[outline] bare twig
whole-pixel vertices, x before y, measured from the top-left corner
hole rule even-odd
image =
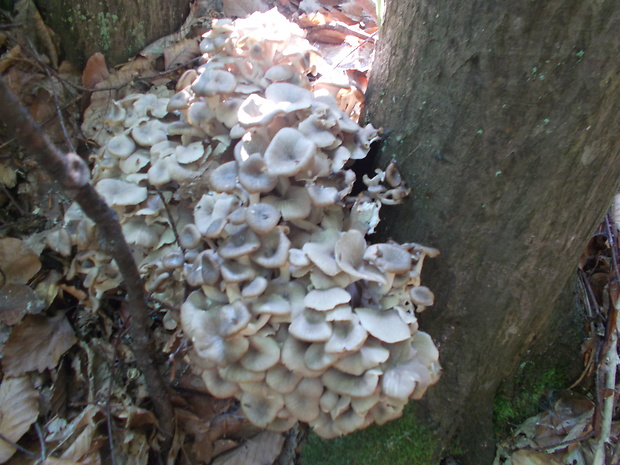
[[[24,448],[13,442],[0,433],[0,440],[3,441],[8,444],[12,447],[28,455],[33,456],[38,455]]]
[[[100,236],[104,242],[105,251],[111,255],[116,262],[121,273],[128,297],[128,306],[131,316],[131,331],[132,347],[138,367],[145,379],[159,422],[159,427],[164,439],[163,450],[165,454],[171,443],[174,425],[174,412],[162,378],[154,363],[156,354],[145,297],[144,286],[131,251],[124,238],[116,212],[109,208],[90,183],[90,174],[86,163],[75,153],[63,154],[55,147],[47,136],[32,119],[1,77],[0,80],[0,105],[3,109],[2,119],[9,129],[14,131],[18,139],[28,152],[62,187],[66,195],[76,201],[80,206],[83,212],[97,224]]]

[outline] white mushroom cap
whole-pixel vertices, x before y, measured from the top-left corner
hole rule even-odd
[[[133,139],[124,134],[120,134],[111,138],[108,142],[106,146],[107,151],[111,154],[119,158],[124,159],[128,157],[135,151],[136,145]]]
[[[241,383],[259,383],[263,381],[265,377],[265,372],[256,372],[245,369],[237,360],[237,362],[218,367],[218,371],[222,379],[232,382]],[[248,341],[245,337],[244,340]]]
[[[251,314],[243,302],[238,300],[231,304],[225,305],[220,308],[218,312],[218,318],[219,322],[218,327],[218,332],[221,336],[228,337],[236,334],[243,330],[247,326],[251,319]]]
[[[265,98],[278,105],[276,106],[288,113],[299,110],[309,108],[312,103],[312,93],[307,89],[288,83],[280,82],[269,85],[265,90]]]
[[[292,372],[306,378],[315,378],[320,376],[325,372],[322,370],[312,370],[307,367],[304,361],[305,354],[310,344],[296,339],[296,337],[288,336],[282,345],[281,354],[281,361],[284,366]]]
[[[340,372],[339,370],[334,369],[330,369],[325,372],[321,378],[325,386],[329,389],[339,394],[354,397],[366,397],[372,395],[376,388],[379,380],[379,371],[373,370],[369,370],[361,376],[356,376]]]
[[[197,96],[212,96],[218,94],[229,94],[234,91],[237,83],[234,75],[227,71],[212,69],[207,69],[201,73],[191,86],[191,88]]]
[[[405,403],[394,400],[382,400],[372,408],[370,412],[372,415],[377,425],[382,425],[388,422],[401,417]]]
[[[338,306],[350,302],[352,296],[344,289],[335,287],[330,289],[320,290],[316,289],[308,292],[304,300],[305,305],[309,308],[320,311],[332,310]]]
[[[223,242],[221,247],[218,252],[221,257],[225,259],[232,259],[241,257],[256,252],[260,247],[261,243],[257,235],[247,227],[241,227],[232,234]]]
[[[250,193],[265,193],[274,189],[277,182],[277,176],[271,174],[267,172],[267,166],[262,156],[258,153],[254,153],[240,164],[238,176],[240,184]]]
[[[359,319],[355,314],[350,321],[332,321],[333,333],[326,343],[325,348],[326,352],[339,353],[349,352],[357,350],[363,345],[367,338],[368,334],[365,328],[360,324]]]
[[[243,288],[241,292],[243,297],[249,299],[259,297],[266,290],[268,283],[267,279],[261,276],[257,276],[249,283]]]
[[[247,264],[232,260],[224,260],[221,265],[221,271],[223,279],[228,283],[238,283],[253,280],[256,276],[256,271],[252,267]]]
[[[117,179],[107,178],[99,181],[95,187],[97,191],[104,199],[109,206],[121,206],[136,205],[147,199],[147,188],[140,186]]]
[[[373,267],[365,263],[363,257],[366,250],[366,242],[362,234],[356,230],[350,230],[342,235],[335,245],[335,258],[338,265],[342,270],[354,277],[361,279],[383,283],[386,282],[385,277],[377,270]]]
[[[393,343],[408,340],[411,336],[410,328],[400,317],[397,311],[393,310],[384,310],[365,307],[359,307],[353,310],[359,317],[361,325],[374,337],[384,342]]]
[[[240,361],[241,365],[245,368],[251,371],[262,372],[269,369],[278,363],[280,356],[280,348],[277,342],[271,337],[259,335],[250,336],[250,347],[249,349]]]
[[[265,162],[267,163],[267,169],[270,174],[281,176],[293,176],[309,165],[317,149],[315,144],[304,136],[301,132],[293,128],[286,127],[279,130],[270,143],[264,155]]]
[[[320,379],[316,378],[303,378],[294,391],[288,394],[284,395],[285,406],[289,412],[301,421],[306,422],[310,422],[316,419],[320,413],[319,406],[319,400],[323,392],[324,388]]]
[[[296,387],[302,379],[302,376],[291,371],[284,366],[279,364],[278,364],[267,370],[265,382],[274,390],[282,394],[288,394],[294,391]]]
[[[375,244],[369,246],[364,254],[364,259],[373,263],[384,271],[392,273],[402,273],[410,270],[412,266],[411,254],[404,248],[398,245],[392,244]]]
[[[373,368],[385,362],[389,356],[389,350],[384,347],[378,342],[374,340],[368,340],[359,350],[337,361],[333,366],[344,373],[346,373],[359,376],[369,369]]]
[[[325,343],[312,343],[309,347],[304,356],[304,362],[309,369],[318,371],[320,370],[324,370],[334,364],[342,355],[339,353],[330,353],[325,351]]]
[[[211,187],[214,191],[219,192],[232,193],[237,185],[237,161],[232,161],[222,164],[211,172],[209,178]]]
[[[414,304],[418,306],[427,307],[432,306],[434,302],[434,295],[428,287],[424,286],[415,286],[410,291],[410,296]]]
[[[149,120],[139,124],[132,129],[131,134],[136,143],[142,146],[150,147],[159,142],[167,140],[167,133],[165,124],[158,120]]]
[[[208,390],[214,397],[221,398],[227,398],[235,396],[239,391],[239,387],[237,383],[233,383],[222,379],[216,369],[204,370],[201,375],[202,378]]]
[[[280,213],[276,208],[269,204],[263,203],[257,203],[249,206],[245,211],[245,217],[246,223],[256,234],[263,235],[269,233],[275,229],[280,219]]]
[[[284,267],[287,263],[289,254],[290,245],[290,241],[284,232],[282,227],[278,227],[273,231],[261,237],[261,246],[251,258],[254,262],[263,267],[268,269]]]
[[[275,420],[277,414],[284,405],[284,401],[282,395],[274,391],[269,392],[265,391],[264,395],[252,394],[245,392],[241,395],[240,401],[243,412],[250,421],[257,426],[264,428],[268,426],[271,422]]]
[[[312,203],[305,187],[297,186],[290,186],[287,190],[281,197],[271,196],[265,197],[262,201],[270,204],[277,208],[281,213],[282,217],[286,221],[305,218],[310,215],[312,207]]]
[[[323,342],[328,340],[332,334],[332,324],[326,321],[323,313],[308,309],[306,309],[293,319],[289,327],[289,333],[293,336],[301,341],[310,342]]]
[[[196,225],[192,223],[187,223],[181,230],[179,234],[179,240],[180,246],[186,249],[192,249],[196,247],[200,244],[201,240],[201,234]]]

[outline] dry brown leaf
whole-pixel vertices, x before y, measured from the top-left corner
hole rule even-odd
[[[9,283],[22,284],[26,284],[39,270],[41,266],[38,255],[35,254],[19,239],[7,237],[0,240],[0,269],[4,274],[3,278]]]
[[[187,63],[200,55],[199,42],[195,39],[190,39],[186,38],[164,49],[164,57],[165,69],[167,70]]]
[[[29,377],[25,376],[16,378],[5,378],[0,386],[0,433],[9,440],[15,443],[23,436],[38,417],[38,392],[33,387]],[[5,463],[14,453],[17,450],[5,442],[0,440],[0,463]]]
[[[24,316],[29,313],[34,314],[38,313],[45,308],[45,304],[29,286],[21,284],[6,283],[0,290],[0,322],[9,325],[14,325],[20,322]]]
[[[213,463],[213,465],[256,465],[269,464],[273,463],[280,453],[285,438],[279,433],[269,431],[265,431],[247,440],[239,447],[218,457]]]
[[[515,465],[561,465],[564,463],[553,455],[542,452],[522,449],[514,452],[511,456],[512,464]]]
[[[269,7],[263,0],[223,0],[223,9],[225,17],[238,17],[243,18],[257,11],[263,12],[268,11]]]
[[[37,371],[42,372],[46,369],[54,368],[62,355],[74,345],[77,340],[71,326],[63,314],[51,318],[35,315],[27,315],[22,322],[14,327],[3,350],[4,355],[3,362],[4,373],[10,376],[18,376],[31,371]]]
[[[110,74],[107,67],[105,56],[99,52],[95,52],[88,60],[82,74],[82,79],[83,83],[86,88],[94,88],[99,83],[107,79]]]
[[[31,39],[35,39],[42,44],[54,68],[57,69],[59,60],[58,53],[55,44],[53,31],[45,24],[38,10],[35,5],[33,0],[19,0],[15,5],[15,9],[18,13],[15,18],[15,22],[25,27],[29,34],[35,36]]]

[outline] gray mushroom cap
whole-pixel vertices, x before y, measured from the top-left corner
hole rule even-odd
[[[293,176],[309,165],[317,149],[315,144],[304,136],[301,132],[293,128],[286,127],[279,130],[270,143],[265,153],[264,158],[267,165],[268,172],[273,175],[282,176]]]

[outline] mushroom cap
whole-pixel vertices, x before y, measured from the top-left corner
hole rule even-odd
[[[159,142],[167,140],[167,136],[166,125],[160,121],[151,119],[145,122],[142,122],[132,129],[131,134],[135,142],[141,146],[150,147]]]
[[[358,307],[353,310],[359,317],[361,325],[374,337],[384,342],[393,343],[404,341],[411,337],[411,332],[409,326],[403,322],[396,310],[385,310],[366,307]]]
[[[284,366],[292,372],[306,378],[315,378],[320,376],[323,374],[323,370],[312,370],[307,367],[304,361],[305,352],[310,345],[289,335],[282,345],[281,354],[281,361]]]
[[[276,207],[281,213],[283,219],[287,221],[298,219],[304,219],[310,215],[312,208],[312,203],[305,187],[297,186],[290,186],[284,194],[280,197],[270,195],[261,200],[265,203],[268,203]]]
[[[117,179],[108,178],[98,181],[95,187],[97,191],[104,199],[109,206],[122,206],[137,205],[147,199],[148,193],[146,187],[141,186]]]
[[[238,170],[236,161],[231,161],[222,164],[211,172],[209,178],[210,185],[213,190],[220,193],[224,192],[227,193],[232,193],[237,185],[237,176]]]
[[[333,369],[329,369],[323,374],[321,378],[325,386],[329,389],[339,394],[354,397],[366,397],[372,395],[378,385],[379,377],[379,372],[375,370],[370,370],[366,372],[361,376],[356,376],[340,372],[339,370]]]
[[[304,136],[301,132],[293,128],[285,127],[278,131],[265,151],[264,158],[267,165],[267,169],[270,174],[280,176],[293,176],[309,165],[317,149],[315,144]]]
[[[201,240],[201,235],[196,225],[192,223],[187,223],[181,230],[179,234],[179,240],[180,246],[186,249],[192,249],[196,247],[200,244]]]
[[[341,356],[341,354],[331,353],[325,351],[325,343],[312,343],[307,350],[304,356],[304,362],[309,369],[318,371],[326,369],[335,363]]]
[[[277,183],[277,176],[268,173],[266,164],[262,156],[258,153],[254,153],[248,157],[245,161],[241,162],[239,169],[238,176],[240,184],[250,193],[264,193],[269,192],[274,189]]]
[[[136,149],[136,145],[133,139],[129,137],[125,134],[120,134],[111,138],[108,142],[106,146],[107,151],[114,156],[119,158],[124,159],[130,156]]]
[[[357,351],[335,362],[334,367],[345,373],[359,376],[369,369],[373,368],[385,362],[390,356],[389,350],[384,347],[376,340],[367,340],[365,344]]]
[[[180,145],[176,147],[175,151],[176,159],[179,163],[183,164],[187,164],[195,162],[199,160],[203,157],[205,153],[205,149],[202,141],[198,141],[185,145]]]
[[[312,104],[312,93],[308,90],[296,85],[284,82],[270,84],[265,90],[265,98],[276,104],[277,107],[288,113],[299,110],[309,108]]]
[[[279,211],[272,205],[264,203],[257,203],[249,206],[245,211],[245,216],[246,224],[256,233],[260,235],[264,235],[273,231],[279,222],[281,216]]]
[[[409,293],[413,303],[418,306],[427,307],[432,306],[434,302],[434,295],[432,291],[428,287],[424,286],[416,286],[411,289]]]
[[[364,259],[373,263],[385,272],[394,273],[402,273],[410,270],[412,266],[411,254],[404,248],[398,245],[384,243],[386,244],[376,244],[368,246],[364,255]]]
[[[267,279],[261,276],[257,276],[241,290],[242,297],[247,298],[255,298],[260,296],[266,290],[268,283]]]
[[[276,415],[284,405],[284,401],[282,395],[272,390],[272,392],[266,392],[262,395],[252,394],[245,392],[241,395],[240,401],[242,410],[248,420],[255,425],[263,428],[267,427],[270,423],[276,419]]]
[[[234,74],[227,71],[215,69],[207,69],[202,72],[195,81],[191,84],[191,88],[196,95],[206,97],[218,94],[229,94],[233,92],[237,84]]]
[[[286,265],[288,260],[290,245],[290,241],[283,230],[283,227],[278,227],[273,231],[261,237],[261,246],[251,258],[254,262],[263,267],[269,269],[276,268],[280,268]]]
[[[221,247],[218,252],[221,257],[225,259],[230,259],[237,258],[254,253],[259,249],[261,244],[258,236],[247,227],[241,227],[224,240]]]
[[[251,319],[251,314],[243,302],[238,300],[231,304],[225,305],[220,308],[218,314],[218,333],[224,337],[228,337],[237,334],[247,326]]]
[[[301,375],[294,373],[282,365],[278,364],[267,370],[265,381],[271,388],[282,394],[288,394],[294,391],[296,387],[302,379]]]
[[[366,250],[366,243],[362,233],[356,230],[351,230],[344,233],[337,241],[334,249],[336,262],[341,269],[355,278],[382,283],[386,282],[385,277],[375,268],[365,263],[363,258]]]
[[[289,333],[300,341],[311,342],[323,342],[328,340],[332,334],[332,326],[329,322],[325,321],[325,316],[323,313],[308,309],[306,309],[295,317],[293,319],[289,327]]]
[[[310,422],[314,420],[318,417],[320,412],[319,405],[319,400],[324,389],[322,382],[317,378],[303,378],[293,392],[284,395],[284,400],[285,406],[291,415],[304,422]]]
[[[368,334],[367,330],[361,325],[355,314],[352,319],[348,321],[332,321],[333,332],[331,336],[327,341],[325,347],[325,351],[333,353],[341,353],[355,351],[359,349],[363,345],[367,338]]]
[[[221,265],[221,271],[223,279],[228,283],[238,283],[253,280],[256,276],[256,272],[252,267],[247,264],[232,260],[224,260]]]
[[[280,348],[277,342],[271,337],[259,335],[255,335],[249,338],[250,345],[249,349],[240,361],[241,365],[248,370],[252,371],[261,372],[266,371],[276,365],[280,358]]]
[[[334,287],[329,289],[319,290],[320,289],[311,290],[306,296],[304,300],[306,307],[320,311],[332,310],[338,306],[350,302],[351,296],[347,291],[341,288]]]
[[[214,397],[221,398],[227,398],[235,396],[239,391],[239,387],[237,383],[233,383],[222,379],[216,369],[212,369],[210,370],[204,370],[201,375],[202,378],[208,390]]]

